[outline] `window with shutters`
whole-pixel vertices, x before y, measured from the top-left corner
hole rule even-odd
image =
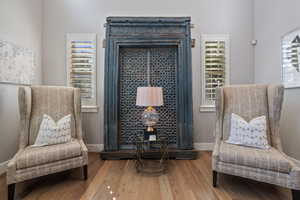
[[[229,35],[202,35],[201,39],[202,69],[202,103],[199,111],[214,111],[215,109],[216,88],[225,85],[229,84]]]
[[[96,34],[67,34],[66,45],[67,54],[66,58],[67,62],[67,77],[68,85],[73,87],[80,88],[82,108],[82,112],[97,112],[96,95],[96,42]]]

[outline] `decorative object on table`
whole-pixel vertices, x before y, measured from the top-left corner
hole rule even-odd
[[[93,33],[69,33],[66,37],[66,53],[67,77],[68,85],[73,87],[80,88],[82,103],[82,112],[98,112],[96,86],[96,71],[97,39],[97,35]]]
[[[144,136],[148,141],[149,137],[152,140],[156,140],[156,131],[154,127],[158,121],[159,119],[159,115],[155,109],[152,107],[157,106],[162,106],[163,104],[163,92],[161,87],[151,87],[150,84],[150,51],[148,51],[147,55],[147,74],[148,86],[146,87],[139,87],[137,88],[137,92],[136,105],[139,106],[147,107],[142,114],[142,118],[143,124],[147,127],[144,132]]]
[[[169,157],[168,152],[168,138],[166,137],[162,137],[158,136],[158,137],[155,141],[145,140],[143,136],[139,137],[140,136],[137,136],[136,143],[136,168],[137,172],[140,172],[150,174],[157,174],[165,173],[167,169],[168,161]],[[155,157],[159,159],[157,160],[153,160],[153,153],[158,153],[159,155]]]
[[[283,152],[280,137],[280,121],[284,90],[283,85],[235,85],[222,87],[217,89],[216,110],[217,119],[215,132],[216,138],[212,159],[213,177],[213,186],[217,187],[217,179],[218,173],[222,173],[246,178],[292,189],[293,195],[293,200],[300,199],[300,161],[299,161],[288,156]],[[230,134],[230,124],[232,112],[238,115],[249,121],[258,116],[266,116],[266,125],[268,145],[272,146],[268,149],[262,149],[232,144],[225,143]]]
[[[282,37],[282,45],[281,49],[282,53],[282,80],[285,87],[285,88],[289,88],[300,87],[300,29],[298,29],[288,33]]]
[[[15,184],[21,182],[38,177],[71,169],[82,167],[83,171],[84,179],[87,179],[88,152],[82,137],[82,122],[80,102],[81,101],[79,89],[68,87],[44,86],[33,86],[29,87],[19,87],[19,99],[20,121],[21,129],[19,149],[15,156],[8,162],[7,169],[8,200],[14,199]],[[71,129],[72,141],[67,143],[38,147],[32,147],[36,140],[41,122],[45,113],[56,121],[71,113]]]
[[[35,58],[35,54],[31,49],[22,47],[7,41],[1,40],[0,41],[0,83],[26,84],[32,84],[35,80],[36,63]]]

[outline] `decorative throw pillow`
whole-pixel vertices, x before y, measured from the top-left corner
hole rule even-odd
[[[252,119],[249,123],[243,119],[243,118],[236,114],[232,113],[231,119],[231,123],[230,134],[229,139],[225,142],[232,144],[242,145],[252,147],[264,149],[266,149],[270,148],[269,144],[268,143],[266,129],[267,128],[266,121],[266,116],[262,116]]]
[[[68,115],[62,118],[56,122],[49,116],[46,114],[44,114],[36,140],[33,146],[41,146],[57,144],[70,142],[71,140],[71,114]]]

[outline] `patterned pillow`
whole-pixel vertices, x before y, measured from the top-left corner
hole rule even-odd
[[[45,114],[44,113],[43,118],[43,119],[41,123],[37,138],[33,146],[41,146],[57,144],[70,142],[71,140],[71,114],[68,115],[62,118],[56,122],[49,116]]]
[[[252,119],[249,123],[245,121],[242,117],[233,113],[232,114],[231,119],[231,123],[230,134],[229,139],[225,142],[232,144],[242,145],[252,147],[263,149],[267,149],[271,146],[268,144],[266,130],[267,126],[266,125],[266,116],[262,116]]]

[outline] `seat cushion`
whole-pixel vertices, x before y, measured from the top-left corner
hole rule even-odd
[[[242,146],[221,142],[219,155],[219,159],[223,162],[228,163],[239,165],[268,170],[285,173],[289,173],[292,167],[288,160],[278,151],[272,147],[268,149],[260,149]]]
[[[48,146],[36,147],[28,146],[30,147],[25,148],[24,152],[17,158],[17,169],[19,169],[28,168],[53,162],[67,159],[76,157],[81,156],[81,146],[78,140],[74,139],[72,139],[72,141],[67,143],[61,144],[52,145]]]

